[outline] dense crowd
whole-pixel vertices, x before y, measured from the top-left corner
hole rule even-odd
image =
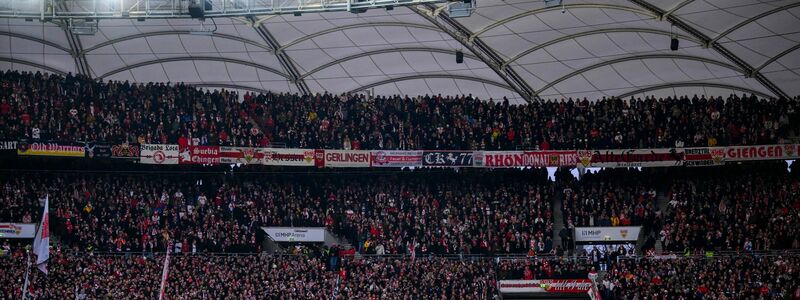
[[[728,172],[719,172],[719,170],[698,170],[673,180],[663,227],[660,232],[661,238],[665,243],[666,249],[677,251],[693,250],[698,251],[732,250],[743,251],[800,248],[800,230],[797,225],[800,221],[800,181],[795,172],[790,173],[782,163],[773,164],[750,165],[745,168],[728,168]]]
[[[169,240],[180,246],[182,252],[212,251],[217,252],[254,252],[257,248],[256,234],[260,232],[246,210],[248,205],[237,201],[235,193],[227,186],[199,185],[203,181],[181,180],[177,177],[100,175],[96,176],[60,175],[43,176],[38,174],[23,176],[4,176],[0,182],[0,199],[4,208],[0,214],[3,219],[14,222],[31,222],[33,214],[38,219],[45,196],[49,195],[51,230],[66,247],[84,251],[114,251],[119,252],[142,251],[165,251]],[[210,192],[213,198],[205,197]]]
[[[326,227],[347,240],[363,253],[373,254],[444,253],[461,253],[470,254],[548,252],[552,250],[552,225],[551,190],[544,171],[496,171],[488,179],[483,172],[457,174],[453,171],[442,170],[430,172],[408,172],[369,176],[365,174],[260,176],[176,176],[41,174],[4,176],[0,183],[0,201],[6,208],[0,214],[4,220],[30,222],[40,216],[38,209],[47,193],[50,197],[53,231],[68,248],[120,252],[143,251],[164,251],[167,241],[175,242],[182,252],[257,252],[264,237],[260,226],[301,226]]]
[[[708,97],[695,95],[658,99],[579,99],[541,100],[521,105],[510,105],[507,100],[480,99],[470,96],[382,96],[369,100],[363,95],[316,94],[312,95],[235,93],[231,91],[209,91],[178,83],[156,83],[102,82],[80,76],[63,76],[13,71],[0,72],[0,140],[28,139],[32,140],[92,141],[143,143],[176,143],[183,138],[205,145],[284,146],[300,148],[355,149],[578,149],[645,148],[783,143],[798,125],[796,99],[766,100],[750,96]]]
[[[485,254],[516,253],[533,255],[566,251],[571,247],[563,242],[570,236],[569,229],[584,226],[608,226],[643,225],[644,249],[654,249],[659,240],[663,250],[679,253],[729,250],[748,251],[779,249],[800,249],[800,233],[796,225],[800,220],[800,181],[797,172],[788,170],[784,161],[697,169],[612,169],[585,175],[579,180],[559,172],[555,182],[548,181],[545,170],[424,170],[420,171],[249,175],[220,175],[40,174],[5,174],[0,177],[0,219],[15,222],[36,223],[46,193],[50,195],[52,231],[66,247],[83,251],[146,252],[165,250],[168,241],[174,242],[181,252],[260,252],[264,238],[263,226],[324,227],[360,252],[366,254]],[[565,230],[557,233],[562,239],[561,248],[553,244],[553,202],[560,198]]]
[[[652,170],[620,169],[605,169],[594,173],[588,172],[579,180],[569,176],[560,182],[563,187],[561,194],[565,225],[569,227],[580,226],[636,226],[645,225],[652,226],[655,221],[657,208],[657,192],[654,178],[647,173]]]
[[[500,299],[496,288],[498,280],[573,279],[585,278],[596,271],[591,261],[560,258],[469,258],[465,259],[434,257],[350,257],[333,268],[323,256],[271,255],[248,254],[241,255],[171,254],[164,292],[166,299],[492,299]],[[613,262],[597,281],[599,294],[603,300],[640,299],[800,299],[800,255],[778,253],[764,256],[744,255],[717,257],[697,257],[622,258]],[[51,256],[46,276],[34,269],[29,290],[34,299],[154,299],[158,297],[165,258],[164,254],[152,255],[98,255],[55,251]],[[23,280],[25,259],[22,251],[0,254],[0,264],[4,272],[0,274],[0,299],[19,299]]]
[[[565,279],[586,278],[592,267],[587,260],[579,260],[561,256],[557,257],[536,257],[514,258],[504,258],[497,263],[496,270],[498,280],[524,280],[547,279]]]
[[[721,300],[744,299],[800,299],[800,256],[768,256],[762,257],[745,255],[736,257],[655,259],[644,259],[640,260],[624,259],[613,265],[599,286],[603,300],[658,299],[717,299]]]
[[[432,257],[364,258],[346,260],[334,270],[321,257],[253,255],[171,255],[164,295],[168,300],[191,299],[432,299],[495,299],[497,294],[493,259],[459,260]],[[53,255],[48,266],[50,274],[46,275],[34,271],[29,290],[34,299],[158,299],[165,256],[68,254],[58,252]],[[21,254],[10,256],[0,255],[0,264],[5,270],[0,276],[3,284],[0,299],[19,299],[26,262]]]

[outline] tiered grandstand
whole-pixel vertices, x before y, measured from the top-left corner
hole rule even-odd
[[[76,0],[0,0],[0,270],[0,299],[590,299],[594,300],[695,299],[800,299],[800,163],[800,43],[800,5],[795,1],[633,0],[583,1],[559,0],[304,0],[268,1]]]

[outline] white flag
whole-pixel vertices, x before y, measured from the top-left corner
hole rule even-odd
[[[49,206],[49,196],[46,196],[44,206],[44,210],[41,222],[36,234],[33,245],[33,253],[37,255],[36,264],[39,269],[47,275],[46,263],[49,258],[49,212],[48,214]]]

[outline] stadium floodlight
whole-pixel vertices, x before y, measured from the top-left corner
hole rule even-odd
[[[69,26],[68,26],[71,33],[75,35],[94,35],[98,30],[98,20],[94,19],[87,19],[83,20],[77,19],[70,19]]]
[[[447,5],[448,16],[452,18],[458,18],[467,17],[471,16],[472,12],[475,10],[476,4],[475,0],[467,0],[463,1],[453,2]]]
[[[562,0],[544,0],[545,6],[546,7],[553,7],[562,5]]]

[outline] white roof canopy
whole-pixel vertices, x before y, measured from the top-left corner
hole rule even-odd
[[[435,5],[397,7],[393,10],[373,9],[359,15],[346,12],[304,13],[300,16],[280,15],[208,19],[203,26],[217,29],[213,35],[197,35],[201,22],[190,19],[101,19],[96,35],[75,35],[57,24],[62,21],[43,22],[12,18],[0,19],[0,69],[39,70],[62,73],[81,73],[110,80],[187,82],[201,86],[277,92],[347,92],[374,89],[374,94],[436,94],[449,95],[472,94],[485,99],[507,97],[515,104],[536,96],[544,98],[578,97],[592,99],[614,96],[705,94],[726,95],[733,91],[772,96],[800,96],[800,2],[793,0],[776,1],[736,0],[618,0],[580,1],[564,0],[564,6],[548,8],[539,0],[477,0],[477,9],[471,17],[452,19],[445,13],[434,15]],[[669,50],[671,35],[680,39],[680,50]],[[455,54],[459,49],[465,53],[464,64],[456,64]]]

